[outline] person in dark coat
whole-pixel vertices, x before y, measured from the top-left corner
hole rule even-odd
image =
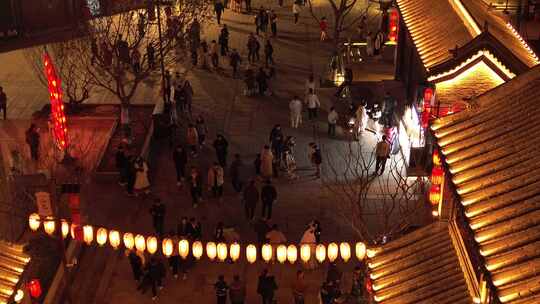
[[[237,193],[241,193],[244,183],[246,182],[244,174],[245,170],[243,162],[242,162],[240,154],[235,154],[235,158],[231,164],[229,173],[231,177],[232,186]]]
[[[232,284],[231,285],[229,289],[229,295],[231,303],[232,304],[244,304],[245,299],[246,295],[246,290],[244,282],[240,281],[240,279],[239,275],[234,275]]]
[[[29,128],[26,132],[25,136],[26,138],[26,142],[28,145],[30,149],[31,158],[36,161],[40,160],[39,159],[39,155],[40,137],[39,130],[36,125],[32,123]]]
[[[252,63],[257,59],[258,61],[256,53],[258,47],[258,43],[257,39],[253,33],[250,33],[248,39],[247,45],[248,53],[248,60],[251,64]]]
[[[270,23],[271,27],[272,36],[275,37],[277,36],[277,15],[274,10],[271,10],[269,16]],[[281,0],[280,0],[281,2],[283,1]],[[280,6],[282,6],[281,4]]]
[[[263,67],[259,68],[259,72],[257,73],[256,80],[258,84],[259,90],[259,95],[264,96],[265,92],[267,91],[268,85],[268,76],[265,72],[263,68],[261,68]]]
[[[237,78],[238,69],[239,63],[240,65],[242,61],[241,57],[236,49],[233,49],[230,55],[230,64],[233,70],[232,76],[234,77],[232,78]]]
[[[133,251],[130,251],[128,257],[135,281],[139,282],[141,279],[143,275],[142,262],[141,258]]]
[[[157,292],[156,287],[160,289],[164,288],[163,287],[162,281],[165,276],[166,269],[162,261],[156,258],[152,258],[150,262],[149,269],[149,273],[152,283],[151,282],[153,297],[153,299],[157,298]]]
[[[147,46],[146,51],[148,61],[148,65],[150,69],[153,69],[155,66],[155,50],[151,43],[150,42]]]
[[[255,172],[256,176],[260,176],[261,174],[261,166],[262,164],[261,155],[262,154],[258,153],[255,158],[254,163]]]
[[[128,157],[126,165],[127,167],[126,174],[127,172],[127,181],[126,189],[127,193],[130,197],[134,195],[134,186],[136,179],[136,170],[134,166],[134,162],[135,158],[134,156],[129,156],[131,157]]]
[[[177,146],[173,153],[173,159],[175,164],[177,180],[177,186],[181,186],[185,178],[185,167],[187,163],[188,159],[187,153],[183,147],[179,145],[180,146]]]
[[[219,243],[220,242],[225,242],[224,231],[224,226],[223,222],[218,222],[214,234],[214,241]]]
[[[220,1],[216,1],[216,2],[214,5],[214,11],[215,11],[218,24],[221,24],[221,18],[222,14],[224,11],[224,4]]]
[[[267,180],[265,185],[263,186],[261,190],[262,212],[262,217],[266,217],[267,220],[271,219],[272,215],[272,207],[273,203],[277,200],[277,192],[275,188],[272,184],[270,180]]]
[[[191,236],[192,234],[191,226],[189,222],[188,221],[187,217],[182,217],[180,221],[177,225],[177,236],[180,238],[187,238]]]
[[[219,275],[218,280],[214,285],[214,287],[216,294],[217,300],[217,304],[226,304],[227,296],[227,292],[229,288],[226,282],[223,275]]]
[[[224,24],[222,29],[218,38],[218,41],[220,45],[221,56],[226,56],[229,51],[229,32],[226,24]]]
[[[120,177],[119,184],[124,187],[127,183],[128,167],[128,159],[125,153],[124,147],[120,144],[117,149],[117,151],[115,155],[115,163],[116,167],[119,172]]]
[[[190,175],[188,179],[189,179],[190,191],[192,198],[192,203],[194,208],[196,208],[197,207],[199,202],[202,198],[202,178],[200,175],[199,171],[194,167],[192,167]]]
[[[161,237],[163,236],[164,228],[164,222],[166,210],[166,207],[159,198],[155,198],[153,204],[150,209],[150,214],[152,215],[153,225],[154,228],[157,234]]]
[[[266,236],[269,231],[270,231],[270,227],[268,224],[267,220],[263,218],[259,218],[254,224],[254,229],[257,236],[257,243],[259,246],[259,248],[261,248],[263,244],[267,242]]]
[[[219,134],[218,134],[216,139],[213,144],[216,154],[218,161],[221,167],[226,168],[227,160],[228,146],[228,142],[224,137],[223,135]]]
[[[256,207],[257,204],[259,200],[259,192],[255,184],[255,180],[251,180],[248,185],[244,190],[243,195],[243,201],[244,199],[246,218],[249,220],[253,220]]]
[[[269,140],[270,143],[272,148],[272,152],[274,153],[275,159],[279,162],[282,158],[283,149],[284,143],[284,137],[280,124],[276,124],[270,133]]]
[[[278,287],[275,281],[274,276],[270,276],[267,269],[264,269],[261,275],[259,276],[258,280],[257,293],[261,296],[263,304],[272,304],[273,302],[275,291]]]
[[[274,65],[273,54],[273,47],[269,39],[268,41],[267,39],[264,50],[265,56],[265,63],[267,68],[270,64],[273,65]]]

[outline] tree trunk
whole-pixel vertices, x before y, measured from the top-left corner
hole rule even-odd
[[[121,103],[120,122],[122,126],[126,126],[130,124],[129,109],[129,104],[124,102]]]

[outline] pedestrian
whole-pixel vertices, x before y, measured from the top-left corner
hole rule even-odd
[[[384,34],[382,31],[378,31],[376,35],[375,34],[374,45],[374,55],[378,56],[376,58],[380,55],[382,55],[381,52],[382,49],[384,45]]]
[[[328,116],[328,135],[331,137],[335,137],[336,135],[336,126],[338,119],[339,116],[337,112],[334,107],[331,107]]]
[[[155,50],[151,43],[148,43],[147,47],[146,48],[146,52],[148,63],[148,65],[150,69],[154,69],[155,65]]]
[[[136,177],[135,181],[134,188],[136,195],[143,193],[148,195],[150,192],[150,185],[148,177],[148,167],[146,161],[140,156],[135,159],[134,163],[134,167],[136,172]]]
[[[316,243],[319,244],[321,243],[321,233],[322,231],[320,222],[317,220],[313,220],[313,224],[315,228],[314,232]]]
[[[268,75],[267,75],[262,67],[260,67],[256,77],[256,82],[257,80],[259,90],[259,94],[260,96],[264,96],[267,91],[268,87]]]
[[[316,169],[316,173],[315,174],[316,178],[320,178],[321,171],[322,157],[320,149],[318,146],[315,146],[315,149],[313,155],[313,162],[315,166]]]
[[[294,97],[289,104],[290,113],[290,117],[291,127],[294,128],[298,128],[299,126],[302,122],[302,106],[303,108],[302,102],[299,98],[298,96],[294,96]]]
[[[115,164],[117,169],[119,173],[119,184],[124,187],[127,183],[127,181],[128,159],[124,149],[123,145],[119,145],[116,152],[115,157]]]
[[[199,144],[199,137],[198,132],[194,125],[193,124],[189,124],[187,129],[186,142],[191,148],[191,153],[192,157],[197,157],[197,147]]]
[[[265,145],[261,154],[261,174],[263,178],[270,179],[273,175],[273,162],[274,156],[268,145]]]
[[[202,115],[199,115],[196,120],[195,123],[197,133],[198,137],[198,145],[200,146],[201,150],[205,144],[206,134],[208,133],[208,129],[206,125],[205,120]]]
[[[308,119],[311,120],[317,118],[317,113],[318,109],[320,106],[320,102],[318,97],[314,92],[312,89],[310,89],[307,96],[306,97],[305,104],[307,105],[308,111]]]
[[[38,161],[39,159],[40,136],[39,132],[39,128],[33,123],[32,123],[25,133],[25,139],[27,144],[28,144],[30,151],[31,157],[34,161]]]
[[[251,0],[245,0],[246,5],[246,9],[248,13],[251,13],[252,9],[251,8]]]
[[[133,156],[129,156],[127,160],[126,167],[127,165],[126,175],[127,173],[127,180],[126,191],[128,196],[133,196],[134,194],[134,187],[136,179],[136,172],[134,164],[134,160],[135,160]]]
[[[229,39],[229,32],[226,24],[224,24],[223,27],[220,32],[218,39],[220,45],[221,55],[221,56],[225,56],[228,54],[229,50],[229,45],[228,47]]]
[[[336,301],[341,295],[340,287],[333,282],[325,281],[321,287],[320,292],[321,303],[324,304],[332,304],[336,303]]]
[[[216,294],[217,300],[217,304],[226,304],[227,296],[227,292],[229,288],[225,280],[223,275],[219,275],[218,280],[214,285],[214,287]]]
[[[340,283],[343,275],[342,271],[338,268],[336,261],[329,263],[326,276],[326,281],[334,283],[338,287]]]
[[[229,173],[230,175],[233,188],[237,193],[241,193],[243,186],[246,181],[245,174],[245,169],[240,154],[236,154],[235,153],[233,162],[231,164]]]
[[[191,170],[189,178],[190,189],[190,193],[192,197],[192,205],[195,209],[197,207],[202,198],[202,179],[198,170],[194,167],[192,167]]]
[[[218,222],[214,234],[214,241],[218,243],[223,242],[225,242],[224,231],[224,226],[223,222]]]
[[[310,89],[315,93],[316,85],[313,74],[310,74],[307,80],[306,79],[305,88],[305,94],[307,97],[308,93],[309,95]]]
[[[258,280],[257,292],[261,295],[262,301],[263,304],[273,304],[274,294],[278,287],[275,281],[274,276],[270,276],[267,269],[264,269]]]
[[[271,10],[269,16],[271,28],[272,35],[273,37],[277,37],[277,15],[274,10]],[[281,3],[280,7],[282,4],[283,0],[279,0]]]
[[[268,222],[266,219],[261,217],[262,218],[259,218],[254,222],[253,227],[257,236],[257,243],[259,247],[259,249],[261,248],[263,244],[267,243],[267,241],[266,236],[270,229]]]
[[[280,124],[276,124],[273,128],[270,133],[269,140],[270,146],[271,144],[272,151],[275,157],[275,159],[281,160],[283,150],[284,138],[284,137]]]
[[[261,168],[262,164],[261,155],[259,152],[256,156],[256,157],[253,164],[254,164],[255,174],[256,176],[260,176],[261,174]]]
[[[183,84],[182,90],[184,95],[185,101],[185,106],[184,110],[188,109],[187,110],[187,111],[191,118],[192,112],[192,103],[194,92],[190,82],[188,79],[184,79]]]
[[[218,25],[219,24],[221,24],[221,18],[222,14],[224,11],[224,4],[219,0],[217,0],[214,5],[214,9],[216,16]]]
[[[358,266],[357,265],[354,269],[351,290],[350,294],[354,300],[353,304],[359,304],[364,303],[364,293],[365,279],[365,275],[362,267]]]
[[[216,139],[213,143],[213,146],[215,150],[217,159],[218,159],[219,165],[225,168],[227,164],[228,144],[228,142],[224,137],[222,134],[218,134]]]
[[[257,63],[260,59],[260,51],[261,45],[258,39],[256,39],[254,40],[255,46],[255,56]]]
[[[270,65],[268,64],[274,65],[273,54],[273,47],[269,39],[266,42],[264,50],[265,56],[265,62],[267,68]]]
[[[307,228],[304,232],[300,241],[300,245],[308,245],[310,248],[311,252],[315,252],[316,248],[315,227],[313,223],[310,223]],[[303,264],[304,268],[311,270],[315,269],[317,267],[318,263],[315,259],[311,258],[308,261]]]
[[[299,19],[300,10],[301,10],[299,3],[296,1],[295,1],[292,6],[292,10],[294,17],[294,24],[297,24]]]
[[[151,281],[152,295],[153,295],[152,300],[156,300],[157,298],[157,289],[161,290],[163,288],[162,283],[162,278],[164,277],[165,273],[165,267],[164,267],[162,262],[158,261],[158,259],[154,257],[152,257],[150,261],[148,273]]]
[[[276,202],[277,198],[277,192],[275,188],[272,184],[270,180],[267,180],[265,185],[263,186],[261,190],[262,212],[262,217],[265,217],[269,221],[272,217],[272,207],[275,202]]]
[[[156,198],[155,197],[154,202],[149,211],[152,217],[153,225],[154,228],[156,232],[159,237],[162,237],[164,232],[164,222],[166,210],[166,206],[163,203],[160,198]]]
[[[266,233],[265,238],[268,243],[274,246],[278,246],[278,245],[287,243],[287,240],[284,234],[279,229],[277,224],[273,224],[270,230]]]
[[[178,112],[184,112],[186,98],[185,97],[185,93],[181,84],[181,83],[176,84],[176,82],[173,88],[174,89],[173,94],[173,98],[175,105],[175,106],[171,108],[177,113]]]
[[[259,36],[261,30],[262,24],[262,14],[263,14],[262,10],[259,10],[255,16],[254,19],[254,23],[256,27],[256,35]]]
[[[335,94],[336,97],[343,97],[342,94],[343,90],[351,85],[353,80],[353,72],[351,68],[349,67],[345,67],[344,80],[339,86]]]
[[[327,39],[327,35],[328,23],[326,17],[323,16],[319,24],[320,28],[320,41],[324,41]]]
[[[218,47],[216,41],[217,40],[212,40],[210,47],[210,51],[211,61],[214,68],[217,69],[219,66],[219,62]]]
[[[209,189],[212,193],[213,197],[217,199],[220,204],[221,202],[223,193],[224,175],[224,171],[218,162],[214,162],[213,166],[209,168],[207,176],[207,180]]]
[[[140,72],[141,68],[140,62],[141,60],[141,55],[139,51],[135,48],[132,52],[131,57],[131,61],[133,69],[135,74],[137,74]]]
[[[256,207],[257,204],[259,200],[259,192],[255,184],[255,180],[251,180],[248,185],[244,190],[243,195],[243,199],[245,207],[246,218],[249,220],[253,220]]]
[[[3,87],[0,86],[0,111],[3,111],[3,117],[5,121],[7,117],[7,96],[3,90]]]
[[[253,63],[257,57],[256,55],[256,51],[258,42],[257,39],[253,33],[250,33],[248,39],[247,45],[248,53],[248,59],[249,63]]]
[[[183,238],[183,239],[191,237],[192,233],[192,230],[189,228],[192,228],[188,221],[187,217],[183,216],[180,221],[177,225],[177,235],[179,238]]]
[[[235,80],[237,77],[238,67],[240,63],[241,65],[242,60],[240,55],[236,49],[233,49],[230,55],[230,64],[233,70],[232,75],[232,76]]]
[[[129,261],[135,281],[139,282],[142,278],[143,274],[142,264],[142,260],[133,250],[129,252],[128,257]]]
[[[294,300],[294,304],[304,304],[305,302],[305,293],[307,289],[307,285],[305,282],[304,276],[304,272],[302,270],[298,270],[296,274],[296,279],[292,287],[293,296]]]
[[[173,250],[170,257],[168,258],[169,264],[171,268],[174,279],[178,279],[178,274],[180,270],[181,262],[181,260],[178,249],[178,246],[173,246]],[[170,231],[169,236],[174,244],[178,244],[179,240],[178,236],[174,234],[174,231]]]
[[[390,146],[388,142],[387,143],[387,139],[386,135],[383,135],[381,141],[377,143],[376,148],[376,163],[375,174],[382,175],[385,169],[387,159],[390,158]],[[380,172],[379,174],[379,170],[380,168]]]
[[[229,288],[229,295],[231,303],[232,304],[244,304],[246,295],[246,290],[245,285],[240,279],[239,275],[234,275],[233,280]]]
[[[177,181],[177,186],[182,186],[182,184],[185,179],[185,167],[187,163],[188,159],[187,158],[187,154],[184,148],[180,145],[178,145],[174,151],[173,154],[173,160],[175,165]]]

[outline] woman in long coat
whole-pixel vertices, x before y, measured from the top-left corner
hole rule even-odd
[[[150,193],[150,184],[148,178],[148,167],[146,163],[143,159],[142,157],[138,157],[134,163],[134,165],[136,172],[136,177],[134,186],[134,190],[135,190],[137,194],[143,193],[143,192],[147,194]]]
[[[265,145],[261,154],[261,175],[265,178],[271,178],[273,175],[273,160],[274,158],[273,154],[268,145]]]

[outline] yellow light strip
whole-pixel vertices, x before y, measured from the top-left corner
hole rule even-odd
[[[460,0],[449,0],[451,5],[456,11],[460,17],[464,22],[469,32],[473,37],[473,38],[481,34],[481,30]]]
[[[509,22],[505,24],[511,31],[515,37],[519,40],[523,47],[526,48],[529,53],[533,58],[535,62],[535,64],[539,64],[540,62],[540,61],[538,57],[535,53],[529,46],[527,43],[512,25]]]

